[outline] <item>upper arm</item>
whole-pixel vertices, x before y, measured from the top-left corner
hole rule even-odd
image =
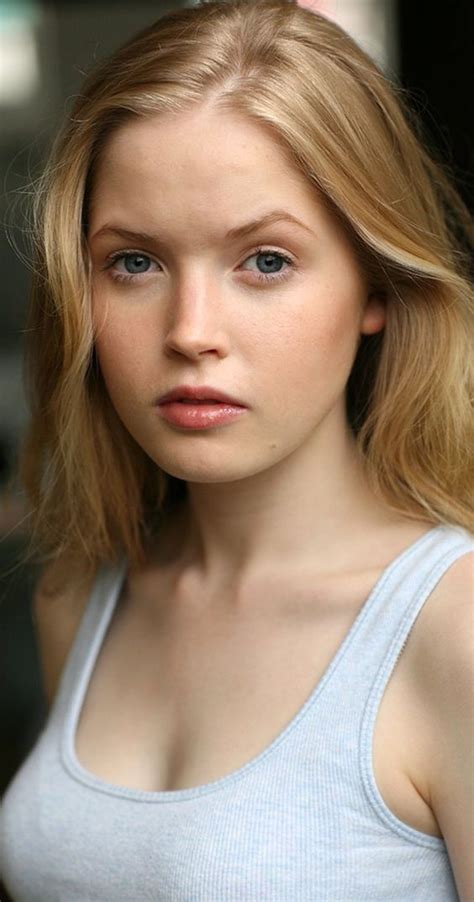
[[[461,902],[472,902],[474,898],[474,618],[474,553],[467,553],[454,562],[443,577],[430,620],[422,641],[418,686],[423,704],[429,712],[435,725],[432,760],[429,764],[430,803],[445,841]]]
[[[32,601],[32,617],[38,652],[44,696],[49,709],[58,687],[62,671],[80,622],[84,608],[90,593],[92,573],[85,573],[79,578],[74,568],[66,565],[64,561],[55,560],[47,565],[42,572],[35,588]]]

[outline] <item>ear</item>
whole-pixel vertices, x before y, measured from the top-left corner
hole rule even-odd
[[[386,320],[386,297],[384,293],[374,291],[369,294],[362,316],[360,327],[360,332],[367,335],[374,334],[380,331],[384,328]]]

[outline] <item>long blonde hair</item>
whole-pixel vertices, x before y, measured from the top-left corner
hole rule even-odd
[[[346,413],[374,490],[395,512],[428,522],[460,525],[474,532],[474,514],[470,502],[473,450],[471,333],[473,296],[468,250],[474,246],[472,222],[447,170],[426,148],[416,116],[405,103],[402,90],[391,83],[365,52],[336,24],[287,0],[215,0],[164,15],[99,66],[87,79],[56,142],[40,186],[35,208],[38,248],[27,333],[26,378],[32,419],[20,454],[19,472],[31,504],[32,546],[45,558],[71,552],[94,564],[126,554],[132,563],[143,562],[145,542],[172,504],[185,493],[185,484],[161,471],[129,435],[110,403],[96,359],[91,318],[89,258],[86,241],[88,200],[95,163],[112,131],[135,117],[190,110],[193,105],[212,102],[218,109],[240,113],[269,130],[346,228],[372,285],[387,296],[387,320],[384,332],[362,338],[347,386]]]

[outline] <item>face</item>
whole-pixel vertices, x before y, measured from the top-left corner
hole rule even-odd
[[[384,305],[371,294],[346,236],[305,179],[293,169],[283,149],[264,128],[241,117],[202,108],[189,113],[126,123],[113,134],[100,159],[92,186],[88,239],[92,263],[93,314],[97,354],[107,390],[120,419],[138,444],[165,472],[191,482],[225,482],[248,477],[274,466],[302,447],[310,446],[331,422],[342,429],[345,389],[361,335],[377,332],[384,326]],[[234,420],[208,428],[189,430],[165,421],[156,402],[161,395],[182,384],[212,387],[235,397],[247,409]],[[235,231],[276,211],[282,215],[245,233]]]

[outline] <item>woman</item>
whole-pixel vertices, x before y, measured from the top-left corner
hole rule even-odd
[[[49,710],[43,732],[6,792],[0,817],[0,859],[7,888],[17,900],[364,900],[469,900],[474,892],[469,837],[473,806],[468,772],[471,747],[470,597],[474,520],[468,497],[472,432],[468,341],[473,298],[467,259],[469,216],[444,172],[423,147],[394,87],[339,26],[283,0],[212,2],[164,16],[91,74],[60,137],[44,182],[38,227],[41,244],[29,328],[32,423],[21,465],[30,496],[36,543],[47,560],[33,606]]]

